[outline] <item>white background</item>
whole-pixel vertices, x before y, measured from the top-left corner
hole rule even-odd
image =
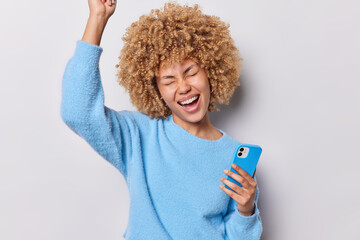
[[[263,221],[263,240],[326,239],[360,239],[359,147],[360,141],[360,1],[319,0],[225,1],[203,0],[198,2],[205,13],[217,15],[231,24],[231,33],[244,59],[241,86],[236,91],[229,106],[224,106],[221,112],[211,114],[213,124],[241,142],[259,144],[264,148],[256,173],[260,189],[259,207]],[[119,171],[102,158],[82,139],[70,130],[60,118],[61,82],[65,66],[75,50],[76,41],[82,38],[88,15],[87,1],[21,1],[0,1],[0,63],[1,151],[0,172],[0,239],[8,240],[29,239],[33,240],[88,239],[121,239],[126,227],[129,207],[129,197],[124,178]],[[108,23],[101,44],[104,50],[101,57],[100,68],[107,106],[117,110],[137,110],[129,103],[129,96],[116,82],[116,65],[122,45],[121,38],[128,26],[140,16],[162,6],[164,1],[137,0],[133,1],[119,1],[116,11]],[[192,5],[196,1],[187,1]]]

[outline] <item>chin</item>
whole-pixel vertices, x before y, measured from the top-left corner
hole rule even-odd
[[[201,121],[206,115],[206,112],[199,111],[195,113],[184,113],[180,112],[180,113],[173,112],[177,117],[184,121],[191,123],[197,123]],[[180,111],[182,111],[181,109]]]
[[[196,116],[192,116],[188,117],[184,117],[184,119],[182,120],[192,123],[196,123],[200,122],[203,118],[204,117],[198,116],[200,117]]]

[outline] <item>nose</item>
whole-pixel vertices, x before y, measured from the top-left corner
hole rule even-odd
[[[179,82],[178,89],[179,93],[181,94],[185,94],[189,92],[191,90],[191,86],[189,85],[185,79],[183,79]]]

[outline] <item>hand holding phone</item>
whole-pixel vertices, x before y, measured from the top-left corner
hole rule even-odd
[[[262,151],[261,147],[257,145],[245,144],[241,144],[239,145],[238,145],[234,153],[232,163],[234,163],[244,170],[251,176],[253,177],[258,162]],[[226,176],[226,179],[236,184],[241,187],[243,186],[238,182],[229,176]],[[230,163],[229,170],[236,173],[238,172],[232,168]],[[233,191],[233,190],[226,185],[224,186],[229,189]]]

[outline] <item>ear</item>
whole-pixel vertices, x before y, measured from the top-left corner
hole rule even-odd
[[[155,75],[152,80],[152,83],[155,88],[158,92],[160,94],[157,82],[157,79]]]
[[[154,75],[152,82],[152,83],[158,94],[160,98],[160,99],[164,99],[163,98],[158,87],[156,78]]]
[[[209,82],[210,94],[214,93],[213,92],[212,85],[211,87],[210,81],[209,79]]]

